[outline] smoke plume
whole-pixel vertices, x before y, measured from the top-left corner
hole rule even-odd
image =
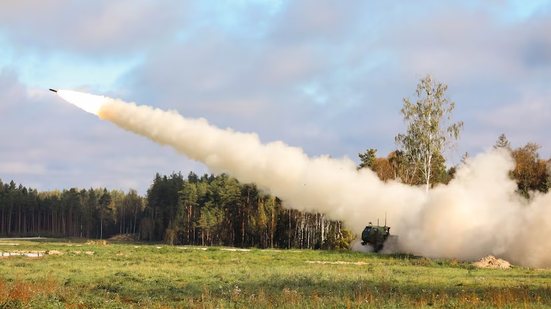
[[[177,113],[103,97],[60,89],[58,94],[66,100],[124,129],[146,137],[160,144],[169,145],[190,158],[204,163],[213,173],[227,173],[246,183],[255,183],[262,189],[281,198],[287,208],[324,213],[330,219],[341,220],[358,235],[369,220],[387,215],[393,234],[399,235],[398,244],[401,251],[431,257],[450,257],[466,260],[474,260],[491,254],[507,259],[516,264],[535,267],[551,267],[551,243],[547,238],[551,237],[551,194],[541,194],[528,201],[515,194],[516,184],[507,176],[514,162],[506,151],[493,151],[476,156],[460,167],[454,180],[447,186],[441,185],[429,191],[395,182],[381,182],[373,172],[366,169],[357,171],[354,162],[347,158],[333,159],[327,156],[309,157],[299,148],[290,146],[280,141],[263,144],[256,134],[236,132],[230,129],[220,129],[210,124],[204,119],[187,119]]]

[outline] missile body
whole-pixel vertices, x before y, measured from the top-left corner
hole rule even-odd
[[[53,92],[57,93],[57,90],[55,89],[50,88],[49,90]]]

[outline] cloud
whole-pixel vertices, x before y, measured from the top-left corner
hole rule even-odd
[[[186,2],[180,2],[176,5],[165,1],[129,0],[115,1],[108,1],[104,0],[88,2],[69,0],[45,0],[41,1],[21,0],[0,3],[0,30],[6,35],[22,50],[33,48],[45,52],[53,50],[66,50],[85,54],[108,55],[119,53],[137,52],[151,47],[155,44],[168,39],[184,24],[187,8]]]
[[[551,119],[551,97],[536,99],[538,98],[526,99],[526,100],[516,104],[506,105],[500,108],[494,112],[494,116],[486,120],[487,122],[503,128],[509,131],[518,130],[519,128],[522,130],[536,130],[551,129],[551,125],[549,123],[549,119]]]
[[[497,129],[492,137],[494,142],[497,140],[497,132],[505,133],[514,146],[512,147],[518,147],[530,142],[534,142],[545,147],[542,154],[544,158],[548,158],[551,150],[551,145],[546,137],[551,129],[551,124],[548,119],[551,119],[551,95],[549,92],[539,91],[539,95],[529,94],[525,94],[517,100],[505,104],[488,113],[481,113],[479,121],[488,127]]]
[[[449,94],[457,103],[456,118],[466,121],[465,135],[479,139],[485,135],[475,133],[482,129],[489,131],[488,136],[498,135],[502,129],[493,122],[482,123],[481,119],[490,118],[502,104],[510,105],[521,99],[525,84],[540,84],[535,93],[546,88],[542,81],[550,77],[549,54],[551,43],[547,30],[551,25],[543,4],[527,11],[522,18],[510,19],[513,3],[443,3],[427,1],[420,5],[407,2],[383,3],[356,1],[344,4],[328,1],[288,2],[270,7],[263,3],[234,4],[221,7],[205,5],[190,5],[186,16],[189,27],[179,32],[183,39],[158,41],[155,49],[148,49],[143,65],[139,65],[122,79],[130,98],[143,102],[177,109],[190,116],[205,116],[220,125],[247,131],[257,131],[267,139],[281,139],[307,147],[307,151],[353,156],[364,147],[375,147],[390,151],[395,147],[392,137],[399,132],[401,99],[412,95],[418,79],[428,73],[450,86]],[[480,145],[494,142],[486,139],[477,141],[464,139],[462,148],[471,152],[481,150]],[[533,130],[536,141],[545,138],[539,130]],[[178,31],[168,27],[169,31],[160,31],[168,37]],[[148,8],[152,13],[161,8]],[[146,35],[145,44],[151,44]],[[306,132],[319,132],[316,136]]]
[[[289,44],[277,45],[270,41],[239,36],[229,36],[221,29],[206,27],[184,42],[159,48],[144,64],[127,75],[126,82],[136,100],[167,108],[176,108],[184,114],[194,117],[206,117],[222,126],[231,126],[237,129],[261,131],[264,138],[272,138],[276,136],[267,132],[268,127],[284,127],[286,123],[301,122],[300,118],[309,111],[314,112],[315,106],[308,102],[301,91],[301,85],[325,69],[324,57],[317,48],[308,44],[300,45]],[[296,130],[294,135],[300,135],[301,130]]]
[[[465,134],[461,142],[463,150],[476,153],[490,146],[501,132],[517,132],[519,139],[534,140],[544,145],[544,152],[550,153],[551,147],[546,136],[549,126],[543,118],[548,114],[547,107],[551,98],[545,84],[551,77],[551,37],[548,30],[551,26],[549,21],[550,11],[542,10],[525,18],[508,19],[509,5],[487,4],[482,7],[453,4],[428,11],[421,17],[414,13],[403,16],[399,23],[389,26],[376,42],[377,48],[383,53],[392,54],[394,65],[390,70],[400,79],[416,79],[428,73],[449,86],[448,94],[457,103],[456,116],[465,122]],[[408,94],[407,89],[403,88],[400,93]],[[534,119],[527,124],[526,119]]]
[[[100,162],[124,161],[117,169],[123,180],[122,169],[128,168],[130,174],[142,172],[129,178],[149,179],[155,168],[132,158],[167,157],[155,163],[158,170],[200,169],[199,165],[181,158],[172,168],[169,161],[177,159],[171,153],[107,128],[59,103],[49,95],[35,94],[28,84],[41,85],[49,81],[107,94],[138,102],[176,110],[189,117],[204,117],[217,126],[258,133],[263,141],[282,140],[292,145],[304,147],[307,154],[356,157],[357,153],[373,146],[382,156],[395,148],[394,136],[404,130],[399,111],[404,97],[413,98],[417,80],[428,73],[449,86],[448,96],[457,103],[454,117],[465,122],[465,130],[455,156],[456,162],[464,151],[474,154],[491,146],[502,131],[522,145],[529,140],[542,144],[543,158],[551,153],[551,145],[547,137],[550,93],[547,89],[551,74],[550,4],[539,4],[520,13],[516,9],[518,4],[503,1],[475,2],[408,1],[382,2],[356,0],[343,3],[332,1],[231,1],[217,5],[196,1],[179,2],[138,0],[79,2],[66,0],[22,1],[0,3],[0,43],[9,47],[14,60],[8,66],[11,70],[0,74],[0,120],[4,121],[3,128],[24,128],[17,132],[4,129],[3,137],[9,141],[0,158],[37,165],[43,161],[47,172],[62,171],[74,179],[79,173],[96,182],[115,183],[117,177],[102,178],[100,173],[109,174],[109,167]],[[77,149],[76,159],[59,154]],[[24,155],[23,162],[13,159]]]
[[[0,174],[14,174],[21,175],[19,174],[28,175],[43,175],[46,170],[45,166],[41,164],[29,164],[26,162],[22,162],[13,161],[9,162],[0,162]]]
[[[3,89],[0,93],[0,114],[7,114],[11,109],[22,101],[25,96],[25,90],[23,86],[19,84],[17,80],[16,73],[11,70],[3,69],[5,70],[0,70],[0,89]]]
[[[536,19],[515,23],[502,23],[497,16],[478,10],[454,10],[450,8],[440,12],[435,12],[430,17],[420,20],[416,18],[404,18],[400,26],[389,29],[389,33],[380,42],[382,48],[392,49],[402,62],[404,73],[415,74],[421,71],[430,71],[452,81],[472,78],[475,73],[484,78],[493,77],[514,78],[526,73],[533,68],[525,62],[526,58],[532,58],[529,53],[534,53],[534,42],[539,42],[535,50],[542,55],[546,53],[542,49],[551,42],[551,38],[547,34],[547,30],[551,25],[547,19]]]
[[[281,42],[294,42],[294,43],[306,41],[341,41],[351,33],[355,32],[354,28],[361,25],[364,12],[370,9],[370,5],[365,1],[342,2],[334,1],[303,0],[301,1],[290,2],[280,13],[275,20],[275,26],[272,34],[275,39]]]

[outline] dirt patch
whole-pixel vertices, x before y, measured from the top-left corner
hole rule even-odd
[[[4,251],[0,252],[0,258],[4,258],[18,256],[23,256],[33,258],[43,257],[46,253],[46,251],[21,251],[3,252]]]
[[[137,241],[138,239],[138,235],[136,234],[117,234],[119,235],[115,235],[110,238],[109,237],[109,241],[113,241],[130,242]]]
[[[94,252],[92,251],[82,251],[78,250],[76,251],[72,251],[70,252],[76,255],[84,254],[89,255],[94,255]]]
[[[0,258],[5,258],[21,256],[32,258],[38,258],[43,257],[47,255],[51,255],[53,256],[57,255],[59,256],[63,255],[67,253],[71,253],[77,255],[83,254],[91,256],[96,253],[93,251],[71,251],[65,252],[57,250],[48,250],[44,251],[12,251],[10,252],[0,251]]]
[[[205,251],[209,249],[206,247],[189,247],[185,246],[187,247],[178,247],[178,249],[189,250],[200,250]]]
[[[86,242],[86,245],[98,245],[103,246],[108,245],[108,242],[105,240],[90,240]]]
[[[508,269],[511,268],[511,264],[507,261],[499,258],[497,258],[494,256],[490,255],[490,256],[485,257],[478,261],[473,263],[473,265],[479,268],[504,269]]]
[[[353,262],[345,261],[306,261],[306,263],[311,264],[320,264],[339,265],[368,265],[368,263],[360,261]]]
[[[251,251],[250,249],[234,248],[223,248],[220,250],[224,251],[241,252],[247,252]]]

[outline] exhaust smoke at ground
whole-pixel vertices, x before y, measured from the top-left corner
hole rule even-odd
[[[399,235],[398,246],[400,251],[431,257],[447,257],[473,261],[490,254],[507,259],[516,264],[535,267],[551,267],[551,243],[547,238],[551,237],[551,194],[541,194],[528,201],[515,194],[516,184],[507,176],[513,165],[512,157],[504,151],[494,151],[478,155],[459,168],[454,180],[447,186],[441,185],[429,191],[395,182],[381,182],[373,172],[366,169],[357,171],[354,162],[347,158],[333,159],[326,156],[308,157],[300,148],[289,146],[280,141],[263,144],[256,134],[236,132],[230,129],[220,129],[210,124],[204,119],[187,119],[177,113],[89,94],[60,90],[57,94],[66,100],[124,129],[144,136],[160,144],[169,145],[190,158],[204,163],[213,173],[227,173],[245,183],[255,183],[262,189],[281,198],[286,207],[304,211],[319,212],[334,220],[341,220],[358,235],[369,221],[387,216],[392,234]]]

